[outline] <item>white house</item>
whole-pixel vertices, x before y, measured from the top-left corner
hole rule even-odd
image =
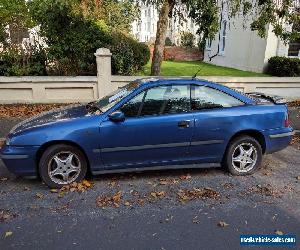
[[[284,44],[284,42],[277,38],[272,31],[272,27],[270,24],[267,28],[267,38],[260,38],[256,31],[251,31],[249,27],[250,25],[250,21],[245,21],[242,16],[229,21],[225,6],[222,13],[220,29],[219,33],[215,36],[214,40],[206,42],[206,47],[204,53],[204,61],[217,65],[257,72],[263,72],[267,64],[269,58],[276,56],[296,57],[300,57],[300,41],[288,44]],[[300,1],[296,0],[294,5],[300,6]]]
[[[132,23],[132,33],[137,40],[141,42],[148,42],[153,43],[155,42],[157,27],[157,22],[159,19],[159,14],[157,9],[155,5],[145,5],[142,1],[138,1],[140,8],[140,17]],[[182,11],[182,17],[174,17],[169,20],[168,30],[167,33],[167,38],[168,36],[174,45],[180,45],[181,41],[181,32],[190,32],[195,35],[197,43],[198,39],[198,34],[196,36],[197,28],[193,21],[187,15],[187,11]]]

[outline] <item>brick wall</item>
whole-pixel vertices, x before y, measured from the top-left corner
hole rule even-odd
[[[196,61],[203,60],[203,53],[197,48],[186,48],[182,47],[166,46],[164,52],[164,60],[186,61]],[[153,51],[154,49],[152,45],[150,48],[151,57],[151,61],[152,59]]]
[[[186,61],[196,61],[203,60],[203,53],[197,48],[193,48],[175,47],[165,47],[164,54],[164,60]]]

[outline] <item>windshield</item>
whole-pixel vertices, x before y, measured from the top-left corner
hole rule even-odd
[[[132,82],[131,82],[123,87],[113,92],[96,102],[98,107],[100,108],[102,112],[106,112],[108,110],[112,107],[122,99],[127,96],[135,89],[139,86],[140,83],[136,81]]]

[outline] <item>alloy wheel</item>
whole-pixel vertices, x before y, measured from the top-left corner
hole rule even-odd
[[[78,156],[75,154],[71,152],[60,152],[56,154],[55,154],[50,160],[48,164],[48,174],[51,180],[56,183],[64,185],[72,183],[79,175],[81,171],[81,163]]]
[[[245,173],[251,171],[254,167],[256,164],[258,157],[257,150],[255,146],[253,144],[249,143],[241,143],[233,150],[232,157],[232,164],[235,170],[241,173]]]

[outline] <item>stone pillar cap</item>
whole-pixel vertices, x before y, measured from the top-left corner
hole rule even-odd
[[[97,49],[97,50],[95,54],[93,54],[97,57],[98,56],[112,56],[112,54],[109,49],[105,48],[101,48]]]

